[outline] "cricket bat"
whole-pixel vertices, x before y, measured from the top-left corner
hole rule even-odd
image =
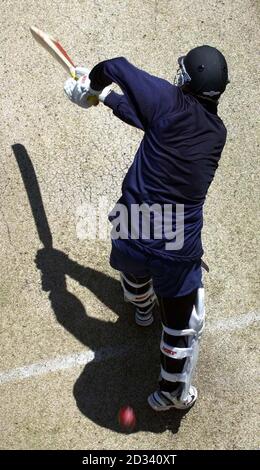
[[[54,38],[49,34],[40,30],[40,29],[31,25],[30,30],[34,38],[44,49],[48,51],[59,64],[76,80],[78,79],[75,70],[76,66],[68,54],[57,39]],[[94,106],[100,102],[96,96],[90,96],[86,99],[89,101],[93,101]]]
[[[75,65],[72,60],[68,54],[59,42],[59,41],[47,33],[42,31],[36,27],[32,26],[31,25],[30,30],[34,38],[44,49],[48,51],[59,64],[75,79]]]

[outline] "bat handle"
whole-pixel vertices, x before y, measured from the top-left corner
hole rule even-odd
[[[70,68],[70,73],[71,77],[75,80],[78,80],[79,76],[78,78],[75,71],[75,68],[73,67]]]
[[[97,106],[99,104],[99,100],[97,96],[89,96],[87,99],[88,102],[91,103],[93,104],[91,105]]]

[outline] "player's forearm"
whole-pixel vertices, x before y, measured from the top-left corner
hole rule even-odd
[[[132,77],[129,71],[133,69],[138,70],[123,57],[118,57],[106,60],[99,63],[92,69],[89,75],[91,89],[99,91],[114,82],[121,88],[124,93],[130,90],[136,86],[137,76]]]
[[[113,110],[113,114],[126,123],[133,126],[138,128],[144,130],[143,124],[141,122],[134,109],[128,101],[125,96],[112,91],[105,97],[104,104]]]
[[[89,76],[91,89],[98,92],[112,83],[116,83],[122,91],[144,127],[146,128],[158,117],[171,111],[172,93],[173,85],[138,68],[132,64],[124,57],[119,57],[101,62],[92,69]]]
[[[105,65],[107,61],[103,61],[103,62],[98,63],[91,71],[89,75],[91,88],[94,90],[100,91],[101,90],[112,83],[113,81],[110,77],[106,75],[104,71]]]

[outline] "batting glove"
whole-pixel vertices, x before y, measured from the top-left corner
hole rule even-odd
[[[87,74],[82,74],[78,80],[75,80],[72,78],[67,79],[64,85],[64,91],[67,96],[71,101],[79,106],[84,108],[88,108],[99,103],[97,95],[96,97],[90,88],[90,81]],[[75,71],[77,76],[78,71],[79,67]]]
[[[101,91],[99,91],[93,90],[90,86],[89,88],[89,92],[92,94],[98,97],[99,101],[104,103],[104,101],[107,96],[110,92],[112,87],[108,86]],[[75,74],[77,78],[79,78],[85,75],[89,76],[90,70],[85,67],[76,67],[75,70]]]

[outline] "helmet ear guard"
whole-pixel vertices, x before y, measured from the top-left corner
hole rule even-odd
[[[178,58],[179,69],[178,67],[175,77],[174,82],[175,85],[181,87],[190,82],[191,80],[191,78],[187,72],[184,64],[184,60],[185,56],[182,56]]]

